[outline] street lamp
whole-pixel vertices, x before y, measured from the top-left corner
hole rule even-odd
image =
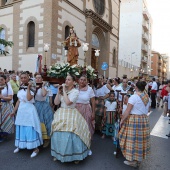
[[[136,53],[134,52],[132,52],[131,55],[131,68],[132,66],[132,55]]]
[[[83,47],[82,48],[84,52],[84,58],[85,56],[84,61],[84,66],[86,66],[86,55],[85,55],[89,48],[88,45],[90,44],[86,43],[83,43]]]
[[[99,57],[100,53],[100,50],[96,49],[98,50],[95,50],[95,56],[98,57]]]

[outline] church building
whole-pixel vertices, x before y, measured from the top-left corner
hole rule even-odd
[[[0,37],[13,42],[14,44],[13,48],[7,47],[9,54],[5,56],[0,55],[0,66],[2,69],[15,70],[27,70],[35,72],[36,64],[38,55],[42,55],[44,65],[45,60],[44,43],[50,44],[48,52],[46,54],[47,67],[53,64],[53,63],[67,61],[67,57],[63,49],[63,43],[68,36],[71,27],[74,27],[74,30],[82,45],[78,49],[79,52],[78,63],[83,64],[86,56],[86,63],[98,70],[100,74],[104,74],[101,68],[102,63],[105,62],[108,64],[108,68],[106,72],[106,77],[114,77],[118,75],[117,71],[118,63],[119,26],[120,6],[120,0],[0,0],[0,25],[3,29],[0,35]],[[88,43],[89,45],[88,51],[85,54],[82,48],[83,43]],[[94,55],[96,49],[100,49],[100,54],[98,57]]]

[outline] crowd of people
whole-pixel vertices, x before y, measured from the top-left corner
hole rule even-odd
[[[117,148],[121,150],[125,159],[124,164],[135,167],[139,166],[142,161],[150,152],[150,138],[149,119],[147,115],[151,108],[162,107],[164,111],[162,116],[168,119],[168,115],[170,108],[170,81],[166,82],[153,79],[147,82],[145,78],[129,80],[125,76],[121,79],[117,77],[113,79],[106,79],[101,75],[98,76],[98,81],[93,84],[89,84],[86,75],[82,74],[77,82],[75,76],[70,74],[66,77],[65,84],[53,84],[43,81],[42,75],[38,73],[33,74],[28,71],[19,72],[3,70],[0,69],[0,87],[1,91],[0,96],[1,101],[0,112],[0,142],[5,141],[6,136],[15,132],[15,148],[14,153],[18,153],[22,149],[32,149],[31,158],[37,156],[41,145],[45,148],[51,143],[51,153],[54,161],[58,160],[62,162],[74,162],[77,164],[88,156],[92,154],[91,147],[91,142],[95,132],[99,134],[103,140],[106,136],[110,136]]]

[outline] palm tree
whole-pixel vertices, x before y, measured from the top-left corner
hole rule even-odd
[[[11,48],[13,46],[13,42],[11,41],[6,41],[5,39],[1,39],[0,37],[0,44],[4,45],[4,47],[10,46]],[[9,52],[0,48],[0,54],[2,54],[6,56]],[[0,27],[0,34],[1,32],[3,29],[4,28]]]

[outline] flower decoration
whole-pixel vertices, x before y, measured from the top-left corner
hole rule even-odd
[[[47,72],[48,76],[51,77],[62,78],[66,78],[68,73],[71,74],[78,76],[80,75],[79,71],[80,69],[76,66],[78,65],[72,65],[71,67],[69,63],[55,63],[54,65],[50,66],[49,70]]]
[[[85,67],[83,66],[78,65],[76,64],[71,66],[69,63],[55,63],[54,65],[50,66],[48,71],[47,72],[49,77],[62,78],[66,78],[68,74],[68,73],[74,75],[78,78],[83,74],[86,74],[87,75],[87,79],[91,80],[97,78],[97,75],[95,73],[95,69],[90,66],[90,65]]]

